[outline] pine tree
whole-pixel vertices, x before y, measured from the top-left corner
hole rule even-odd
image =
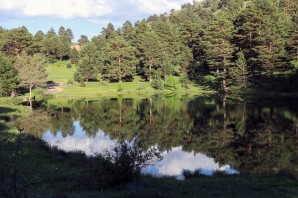
[[[87,43],[81,50],[79,54],[79,60],[77,69],[77,73],[74,75],[78,75],[80,80],[88,82],[88,80],[95,79],[96,79],[97,75],[101,72],[102,68],[102,62],[101,62],[103,58],[102,57],[101,52],[97,50],[96,46],[92,43]]]
[[[133,36],[133,32],[134,28],[131,22],[130,21],[126,21],[123,25],[121,29],[123,36],[127,41],[131,41]]]
[[[248,74],[249,74],[247,69],[247,64],[243,51],[241,51],[236,54],[236,56],[237,58],[234,66],[232,67],[231,72],[232,79],[233,81],[233,85],[236,86],[237,89],[242,88],[247,88],[248,84]]]
[[[85,35],[81,35],[79,41],[78,39],[78,43],[80,46],[84,46],[87,42],[88,44],[89,40],[87,36]]]
[[[216,20],[214,20],[212,24],[210,24],[208,28],[205,32],[202,43],[206,51],[208,64],[212,72],[219,82],[222,82],[222,87],[224,92],[227,93],[228,89],[227,77],[228,77],[229,68],[232,64],[231,60],[234,49],[234,45],[231,42],[232,35],[233,31],[233,26],[231,22],[225,15],[222,14],[217,16]]]
[[[157,73],[159,66],[160,68],[161,60],[161,45],[159,41],[158,37],[155,33],[151,31],[148,31],[143,34],[138,42],[137,47],[140,53],[140,59],[142,62],[144,66],[143,70],[144,70],[146,78],[151,82],[152,82],[153,76],[156,75],[160,75],[158,74]]]
[[[70,62],[73,64],[77,64],[79,60],[79,54],[76,48],[74,47],[70,50],[69,59],[70,57]]]
[[[18,77],[17,72],[13,66],[11,61],[7,58],[1,53],[0,56],[0,74],[1,72],[0,79],[0,95],[1,97],[6,96],[13,95],[13,93],[18,86]]]
[[[115,35],[115,29],[113,24],[111,23],[109,23],[106,28],[102,28],[101,34],[105,37],[106,37],[106,39],[110,38],[114,33]]]
[[[105,55],[107,59],[106,63],[107,62],[104,74],[103,76],[111,81],[117,81],[120,83],[124,80],[132,80],[134,74],[136,62],[135,52],[136,52],[135,48],[131,47],[128,43],[123,37],[116,35],[109,39],[108,44],[105,49]]]
[[[20,56],[22,52],[28,52],[32,43],[32,36],[29,32],[26,27],[22,26],[24,27],[14,29],[7,31],[5,31],[3,37],[2,36],[3,42],[2,40],[3,47],[2,45],[3,50],[8,54],[6,55],[13,55],[18,57]]]
[[[178,56],[181,52],[179,47],[183,44],[179,41],[179,35],[178,28],[172,24],[167,21],[161,20],[159,20],[153,27],[154,32],[156,33],[159,38],[160,44],[161,42],[162,51],[162,55],[161,68],[165,79],[167,75],[173,74],[172,73],[174,69],[173,67],[178,64]]]

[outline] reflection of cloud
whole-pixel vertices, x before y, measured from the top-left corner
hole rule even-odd
[[[205,169],[217,169],[219,168],[219,164],[214,162],[214,160],[202,154],[198,154],[183,152],[181,147],[176,147],[178,148],[173,148],[172,151],[171,151],[167,153],[163,153],[164,158],[163,161],[158,164],[159,168],[160,174],[169,175],[179,175],[183,169],[185,169],[193,171],[198,168]]]
[[[197,169],[201,169],[203,174],[211,175],[215,170],[225,171],[230,174],[238,173],[228,165],[220,167],[220,165],[214,161],[214,159],[200,153],[198,154],[190,153],[182,151],[182,147],[173,148],[170,152],[162,152],[163,160],[155,166],[151,166],[147,168],[144,172],[156,175],[160,175],[177,176],[181,174],[182,170],[188,170],[193,171]],[[84,152],[89,155],[100,152],[111,147],[115,142],[110,139],[109,136],[105,135],[103,131],[99,130],[96,137],[88,137],[81,127],[80,128],[80,123],[76,121],[74,124],[75,131],[73,135],[64,137],[62,135],[60,132],[55,135],[47,131],[43,136],[44,140],[52,145],[56,146],[61,149],[66,151],[70,151],[79,150]]]
[[[222,167],[218,166],[220,165],[214,161],[214,159],[200,153],[196,154],[192,153],[184,152],[181,147],[176,147],[178,148],[173,148],[172,151],[163,153],[164,158],[161,162],[157,164],[158,170],[158,174],[163,175],[165,175],[176,176],[181,174],[182,170],[188,170],[193,171],[197,169],[201,169],[203,174],[207,174],[208,175],[212,174],[215,170],[219,170],[224,171],[231,174],[236,173],[233,169],[231,169],[229,165],[226,165]],[[147,170],[147,172],[152,172],[149,170]],[[156,174],[156,170],[155,169],[154,174]]]
[[[80,128],[79,122],[74,122],[75,131],[74,134],[75,135],[63,137],[61,133],[60,132],[55,135],[49,132],[47,132],[43,135],[43,139],[47,142],[54,146],[56,146],[61,149],[65,151],[73,151],[77,150],[85,152],[87,155],[91,155],[95,153],[98,153],[102,151],[111,147],[115,142],[113,141],[101,131],[97,133],[96,137],[88,137],[81,127]]]

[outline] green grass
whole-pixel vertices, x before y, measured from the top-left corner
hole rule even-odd
[[[85,98],[96,97],[119,96],[131,98],[146,97],[153,95],[157,93],[168,94],[174,92],[168,90],[158,91],[152,88],[149,82],[145,82],[140,76],[136,76],[133,82],[114,83],[102,82],[87,82],[85,87],[81,87],[79,83],[73,81],[73,76],[76,69],[74,64],[70,69],[66,67],[68,60],[63,62],[57,62],[53,64],[48,66],[47,70],[49,74],[48,81],[59,82],[63,82],[63,92],[54,95],[57,98]],[[190,84],[189,89],[185,89],[180,86],[175,92],[182,94],[187,93],[196,95],[212,93],[210,91],[206,91],[203,87],[193,85],[195,84]],[[67,85],[68,80],[72,80],[74,83],[71,85]],[[119,91],[119,87],[123,88]],[[179,77],[176,77],[178,81]]]
[[[52,64],[47,67],[48,76],[48,80],[51,81],[58,82],[62,82],[67,83],[68,80],[73,79],[74,74],[76,70],[75,64],[74,66],[73,64],[71,68],[67,68],[66,65],[71,62],[67,61],[65,61],[63,62],[59,61],[57,62]]]

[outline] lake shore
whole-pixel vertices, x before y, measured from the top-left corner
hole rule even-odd
[[[77,183],[78,171],[86,168],[85,164],[79,160],[80,153],[68,153],[54,149],[49,149],[47,145],[42,141],[33,137],[27,137],[23,139],[22,146],[24,153],[22,160],[17,158],[17,169],[22,173],[16,176],[21,185],[28,184],[26,191],[27,195],[33,195],[43,197],[108,197],[197,197],[201,196],[208,197],[217,197],[221,196],[230,197],[295,197],[298,193],[298,183],[287,175],[274,175],[260,176],[247,174],[231,175],[199,176],[201,177],[181,181],[171,177],[157,178],[149,176],[142,176],[138,181],[132,182],[118,186],[111,187],[103,190],[98,190],[82,186]],[[1,153],[2,157],[9,158],[12,151],[3,145],[4,138],[3,133],[1,133]],[[9,181],[11,172],[7,170],[8,162],[0,164],[1,177],[7,176]],[[17,135],[13,135],[9,138],[15,139]],[[10,146],[14,148],[14,140]],[[21,188],[17,191],[21,194]]]

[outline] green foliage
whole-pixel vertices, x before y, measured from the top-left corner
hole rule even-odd
[[[205,175],[201,173],[201,169],[196,169],[195,171],[185,170],[182,171],[182,174],[185,180],[188,180],[197,178],[206,177]]]
[[[179,83],[177,80],[174,76],[169,76],[166,80],[164,84],[165,89],[171,90],[174,91],[178,89]]]
[[[18,85],[18,77],[16,69],[13,66],[10,60],[7,58],[2,54],[0,54],[0,74],[1,72],[0,79],[0,95],[1,97],[10,95],[17,89]]]
[[[20,81],[20,86],[26,87],[30,89],[30,99],[32,94],[31,90],[35,87],[39,87],[45,85],[47,78],[48,75],[46,71],[47,60],[45,56],[41,54],[34,54],[33,56],[23,55],[19,58],[18,58],[14,64],[15,67],[18,72]]]
[[[133,79],[135,68],[136,63],[137,63],[136,59],[135,54],[136,51],[134,47],[130,46],[128,42],[121,36],[118,36],[114,35],[108,40],[107,44],[103,50],[104,50],[105,57],[106,61],[105,62],[105,66],[103,74],[103,78],[107,79],[110,81],[116,81],[120,82],[125,81],[130,81]]]
[[[97,51],[96,47],[93,43],[89,43],[84,46],[84,47],[80,52],[80,59],[78,63],[77,72],[76,76],[77,75],[79,75],[81,80],[87,82],[87,81],[92,79],[96,79],[97,76],[101,69],[101,56],[100,52]]]
[[[67,81],[67,85],[73,85],[73,81],[74,80],[70,79]]]
[[[155,89],[159,90],[163,90],[164,88],[164,81],[160,78],[156,77],[158,78],[156,78],[151,82],[151,86]]]
[[[179,81],[181,85],[181,87],[188,89],[189,87],[190,81],[187,76],[182,76],[184,77],[181,77]]]
[[[79,59],[79,54],[75,47],[73,47],[70,51],[69,58],[71,63],[74,64],[78,63]]]
[[[114,146],[112,150],[97,154],[96,156],[91,158],[86,165],[87,169],[81,172],[81,176],[79,179],[79,184],[82,184],[88,187],[88,188],[101,189],[118,186],[124,184],[135,181],[140,178],[142,169],[159,161],[163,158],[158,151],[154,148],[147,150],[143,150],[141,146],[136,143],[132,143],[122,142]]]
[[[182,9],[178,11],[172,10],[170,14],[163,14],[158,17],[155,13],[147,19],[137,21],[135,26],[127,20],[117,31],[111,22],[96,36],[90,40],[83,34],[78,41],[81,48],[80,53],[74,48],[70,48],[73,37],[72,29],[59,27],[58,35],[52,27],[46,34],[39,30],[33,37],[25,27],[8,30],[1,28],[0,33],[0,51],[8,56],[17,57],[24,53],[31,55],[38,53],[43,53],[53,62],[58,59],[66,61],[69,57],[71,64],[78,64],[77,71],[83,81],[96,80],[98,74],[110,82],[132,81],[136,75],[140,75],[151,83],[155,76],[166,80],[169,75],[186,76],[197,83],[208,86],[218,91],[228,92],[232,89],[232,93],[236,90],[241,92],[247,90],[247,84],[251,88],[258,88],[284,90],[280,87],[288,87],[287,80],[291,80],[295,72],[291,61],[298,61],[298,29],[297,0],[282,0],[278,1],[270,0],[251,1],[239,0],[206,0],[202,2],[195,2],[182,5]],[[292,88],[286,91],[296,91]],[[239,51],[243,54],[239,57]]]
[[[79,41],[78,39],[78,43],[80,46],[84,46],[87,42],[88,44],[89,40],[87,36],[85,35],[81,35]]]
[[[71,63],[67,63],[66,67],[69,69],[72,67]]]

